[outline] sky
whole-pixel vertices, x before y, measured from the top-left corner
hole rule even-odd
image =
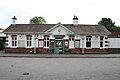
[[[0,0],[0,28],[6,29],[11,23],[12,25],[12,17],[15,16],[16,16],[17,19],[16,24],[29,24],[30,19],[34,17],[35,16],[40,16],[44,17],[48,24],[56,24],[60,22],[62,24],[72,24],[73,22],[73,18],[75,14],[79,19],[78,23],[81,24],[96,24],[103,18],[111,18],[116,25],[119,26],[120,26],[120,0]]]

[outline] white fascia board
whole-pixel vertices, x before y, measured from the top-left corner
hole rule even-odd
[[[4,32],[4,34],[43,34],[43,32]]]

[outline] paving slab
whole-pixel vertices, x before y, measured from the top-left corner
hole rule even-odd
[[[20,57],[33,58],[120,58],[120,54],[48,54],[50,53],[46,54],[40,54],[40,53],[38,54],[34,54],[30,53],[32,54],[26,53],[5,53],[4,51],[0,51],[0,57],[17,57],[22,58]]]

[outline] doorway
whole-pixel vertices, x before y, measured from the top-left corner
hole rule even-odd
[[[54,53],[57,54],[63,54],[63,40],[55,40],[55,44]]]

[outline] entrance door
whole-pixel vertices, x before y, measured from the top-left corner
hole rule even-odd
[[[56,40],[55,42],[55,46],[54,53],[57,54],[62,54],[63,52],[63,40]]]

